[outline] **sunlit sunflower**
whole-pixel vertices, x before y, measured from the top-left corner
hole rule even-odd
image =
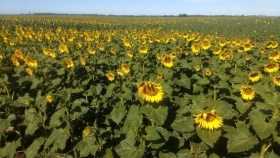
[[[51,94],[47,94],[46,97],[48,103],[52,103],[53,102],[53,98]]]
[[[169,55],[172,59],[176,57],[176,52],[171,52]]]
[[[71,58],[64,58],[65,63],[66,61],[67,67],[68,68],[75,66],[74,65],[74,63]]]
[[[245,50],[244,46],[239,46],[237,50],[239,54],[240,53],[241,53],[245,51]]]
[[[219,55],[220,60],[225,61],[226,62],[234,59],[233,51],[230,49],[226,49],[222,51]]]
[[[185,55],[188,56],[189,54],[189,52],[187,51],[185,51]]]
[[[138,92],[141,98],[146,101],[149,102],[153,103],[154,102],[158,102],[162,100],[163,99],[163,95],[164,93],[162,89],[162,86],[159,84],[152,82],[141,81],[141,82],[137,84],[138,90]]]
[[[3,56],[0,52],[0,59],[4,58],[3,57]]]
[[[255,91],[253,87],[248,85],[244,86],[241,86],[240,92],[243,99],[246,100],[252,100],[253,99],[255,95]]]
[[[127,54],[131,59],[133,57],[133,53],[132,50],[128,50],[127,53]]]
[[[91,48],[93,47],[88,47],[87,49],[88,53],[93,55],[97,52]]]
[[[131,48],[132,46],[131,42],[127,39],[124,39],[123,42],[125,46]]]
[[[33,59],[27,55],[24,59],[25,63],[30,67],[37,67],[38,65],[37,61]]]
[[[81,57],[80,56],[80,61],[81,65],[85,66],[86,65],[86,61],[85,58]]]
[[[196,125],[197,123],[200,128],[208,129],[212,131],[219,128],[223,125],[223,121],[222,117],[217,116],[215,112],[215,110],[211,110],[210,112],[203,112],[197,115],[196,116],[195,120],[194,118]]]
[[[250,73],[249,74],[248,76],[250,81],[255,82],[259,81],[262,77],[262,75],[260,71],[254,71]]]
[[[104,51],[105,49],[104,45],[101,43],[97,42],[97,47],[100,51]]]
[[[83,135],[84,136],[88,136],[90,133],[90,129],[88,128],[86,128],[82,131]]]
[[[245,38],[241,41],[245,44],[249,44],[250,42],[251,41],[247,38]]]
[[[66,52],[64,53],[69,53],[69,51],[67,45],[64,44],[60,44],[59,47],[59,51],[62,53]]]
[[[48,51],[48,56],[52,57],[53,58],[57,57],[56,56],[56,52],[55,54],[54,50],[50,49]]]
[[[271,45],[271,48],[277,48],[278,46],[278,42],[277,41],[273,41]]]
[[[162,54],[161,53],[157,53],[156,56],[158,60],[161,60],[162,58]]]
[[[126,64],[121,64],[121,70],[126,74],[130,72],[130,69],[128,65]]]
[[[208,69],[205,70],[205,75],[207,76],[211,76],[211,71]]]
[[[162,73],[158,73],[157,76],[158,79],[162,79],[163,75]]]
[[[264,67],[264,71],[269,73],[273,73],[278,71],[279,69],[279,64],[274,62],[273,62],[266,64]]]
[[[218,40],[220,41],[218,42],[221,47],[225,46],[227,44],[225,39],[220,39],[222,40]]]
[[[246,54],[245,59],[247,61],[251,60],[251,58],[248,54],[247,56]]]
[[[106,73],[106,77],[107,77],[109,81],[113,81],[115,78],[115,74],[111,72],[107,72],[109,73]]]
[[[211,45],[211,44],[210,40],[206,39],[204,39],[201,44],[202,49],[205,50],[209,49]]]
[[[212,53],[216,55],[220,54],[221,50],[221,48],[217,46],[214,46],[212,50],[214,52]]]
[[[18,49],[17,48],[14,52],[15,57],[20,58],[18,59],[23,59],[24,58],[23,55],[22,51]]]
[[[30,76],[34,75],[33,74],[33,70],[30,68],[26,68],[25,70],[29,75]]]
[[[278,86],[280,86],[280,76],[274,76],[273,78],[273,82]]]
[[[117,74],[120,74],[118,75],[123,76],[124,75],[124,71],[123,73],[122,69],[118,69],[116,70]]]
[[[262,55],[265,51],[264,47],[260,47],[259,50],[261,54],[262,52]]]
[[[199,69],[201,69],[199,65],[196,65],[195,67],[195,71],[197,71],[197,72],[201,70]]]
[[[198,54],[200,49],[200,45],[198,43],[194,43],[193,45],[192,43],[191,49],[193,53],[195,53],[196,56]]]
[[[16,56],[14,55],[12,55],[11,59],[12,63],[16,66],[19,66],[20,64],[20,63]]]
[[[249,51],[253,48],[249,42],[248,44],[244,44],[243,47],[245,52]]]
[[[173,60],[171,56],[170,58],[170,55],[167,55],[161,59],[161,62],[165,67],[170,68],[174,66]]]
[[[139,50],[140,53],[145,54],[148,52],[148,47],[145,45],[141,45],[138,50]]]
[[[272,50],[271,53],[270,53],[268,58],[274,61],[278,61],[280,57],[280,53],[276,50]]]

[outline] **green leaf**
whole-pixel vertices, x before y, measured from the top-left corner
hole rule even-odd
[[[144,152],[142,152],[139,148],[135,148],[137,147],[131,145],[125,141],[121,141],[119,145],[115,148],[115,150],[120,157],[127,158],[141,158],[143,156]]]
[[[63,150],[66,146],[66,142],[70,136],[70,132],[68,130],[62,129],[58,129],[56,135],[56,139],[54,141],[54,146],[55,146],[60,149]],[[58,138],[60,139],[57,139]]]
[[[62,68],[57,70],[57,75],[61,75],[65,74],[65,68]]]
[[[33,78],[32,80],[32,84],[30,88],[31,89],[36,89],[38,85],[40,82],[40,80],[36,78]]]
[[[264,156],[266,158],[279,158],[280,155],[275,154],[272,149],[272,152],[267,151]]]
[[[27,134],[31,135],[35,133],[34,132],[38,129],[38,125],[36,123],[30,122],[25,130],[25,134],[29,135]]]
[[[168,108],[166,107],[161,107],[155,108],[148,106],[143,106],[145,107],[141,107],[141,111],[143,111],[143,113],[144,113],[158,125],[162,125],[165,121],[167,117],[168,113]]]
[[[50,122],[49,126],[50,124],[50,127],[56,127],[60,126],[62,122],[61,122],[60,118],[65,115],[64,112],[65,114],[65,110],[66,109],[62,108],[57,111],[51,116]]]
[[[111,118],[115,123],[119,124],[126,114],[126,110],[125,106],[119,106],[121,107],[115,106],[112,111],[111,114]]]
[[[131,128],[135,128],[140,126],[142,123],[142,115],[139,114],[139,107],[138,107],[134,105],[132,105],[129,109],[127,116],[124,122],[123,128],[122,129],[122,133],[127,133]]]
[[[177,157],[174,153],[170,152],[167,153],[159,152],[159,157],[162,158],[177,158]]]
[[[14,157],[15,152],[16,154],[16,149],[21,146],[21,138],[17,139],[16,141],[8,142],[6,144],[6,146],[5,146],[0,150],[1,156],[5,157],[9,156],[7,157]]]
[[[156,127],[148,126],[146,126],[145,131],[147,134],[145,137],[145,139],[149,141],[153,140],[157,140],[161,138],[159,135]]]
[[[238,99],[236,102],[236,107],[239,112],[243,114],[250,108],[252,103],[250,102],[245,102],[241,99]]]
[[[194,157],[194,156],[190,150],[186,149],[183,149],[177,152],[177,154],[178,158],[189,158]]]
[[[248,150],[252,148],[258,143],[259,143],[257,138],[250,133],[249,128],[249,127],[240,122],[238,123],[237,124],[237,129],[236,129],[232,127],[227,127],[225,130],[225,128],[223,129],[227,132],[226,136],[229,140],[228,139],[227,146],[228,152],[235,153],[244,151]]]
[[[62,91],[62,98],[65,102],[66,101],[70,100],[71,96],[71,91],[69,89],[65,89],[65,87]]]
[[[209,79],[205,78],[202,78],[200,79],[196,82],[198,85],[205,85],[210,83]]]
[[[53,87],[54,87],[60,84],[60,83],[62,79],[58,78],[55,79],[51,81],[53,82],[51,82]]]
[[[262,113],[259,109],[255,109],[249,113],[250,121],[251,119],[253,128],[261,139],[267,138],[270,134],[271,135],[276,127],[276,123],[268,122],[265,121],[267,117],[267,116]]]
[[[191,88],[191,82],[190,78],[188,78],[184,73],[183,75],[182,73],[181,78],[180,80],[176,78],[173,79],[173,82],[178,85],[186,88],[189,89]]]
[[[2,133],[10,126],[10,122],[16,119],[14,114],[10,114],[7,119],[0,119],[0,133]]]
[[[99,146],[97,145],[95,145],[96,139],[94,135],[90,135],[88,136],[84,136],[82,140],[78,142],[74,148],[74,149],[78,149],[80,152],[80,156],[82,157],[86,157],[91,153],[93,155],[95,155],[97,150],[98,150]]]
[[[113,93],[113,91],[116,85],[114,83],[110,83],[106,88],[106,92],[104,96],[103,95],[103,99],[105,99],[111,97]]]
[[[201,139],[207,144],[212,147],[214,146],[214,145],[221,136],[221,130],[213,130],[213,131],[200,128],[201,127],[197,127],[196,130],[197,134],[200,138]]]
[[[40,137],[40,138],[35,139],[32,143],[27,149],[25,152],[26,156],[26,158],[34,158],[37,154],[39,149],[43,143],[44,142],[44,138]]]
[[[171,127],[175,130],[179,132],[190,132],[194,131],[195,127],[194,129],[194,121],[192,117],[188,117],[178,118],[178,115],[175,120],[171,125]]]

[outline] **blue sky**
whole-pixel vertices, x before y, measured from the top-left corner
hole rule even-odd
[[[280,0],[0,0],[0,14],[13,14],[44,13],[63,13],[86,14],[102,14],[109,15],[107,14],[124,15],[177,15],[183,13],[190,15],[198,14],[201,15],[257,15],[280,16],[280,9],[276,6],[280,6]]]

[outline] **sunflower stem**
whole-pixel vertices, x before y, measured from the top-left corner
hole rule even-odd
[[[266,151],[266,143],[264,143],[261,148],[260,158],[264,158],[264,155]]]
[[[280,109],[275,109],[274,113],[272,118],[276,118],[278,114],[279,110]]]
[[[7,87],[3,82],[2,84],[8,96],[8,98],[11,98],[9,91]]]
[[[216,87],[215,85],[213,86],[214,90],[214,100],[217,100]]]
[[[151,122],[151,126],[154,127],[154,122],[151,118],[150,120]]]

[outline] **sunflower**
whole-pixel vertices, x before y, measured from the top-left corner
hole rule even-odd
[[[118,75],[123,76],[124,75],[124,71],[123,73],[122,69],[118,69],[116,70],[117,74],[120,74]]]
[[[83,135],[84,136],[88,136],[90,133],[90,129],[88,128],[86,128],[82,131]]]
[[[24,58],[23,55],[22,51],[18,49],[14,51],[15,58],[16,57],[20,59],[23,59]]]
[[[225,62],[231,60],[233,60],[234,56],[233,55],[233,51],[230,49],[226,49],[222,51],[219,55],[220,60],[225,61]]]
[[[69,51],[67,45],[63,44],[60,44],[59,49],[60,52],[62,53],[66,52],[64,53],[69,53]]]
[[[251,41],[247,38],[245,38],[241,41],[245,44],[249,44],[250,42]]]
[[[264,47],[260,47],[259,50],[261,54],[262,52],[262,55],[265,51]]]
[[[244,46],[239,46],[237,50],[239,54],[240,53],[241,53],[245,51],[245,50]]]
[[[211,44],[210,40],[206,39],[204,39],[201,44],[202,49],[205,50],[209,49],[211,45]]]
[[[30,67],[37,67],[38,65],[37,61],[33,59],[27,55],[24,60],[26,64]]]
[[[133,56],[133,52],[130,50],[129,51],[128,49],[127,54],[131,59]]]
[[[158,60],[161,60],[162,58],[162,54],[158,53],[157,52],[156,56]]]
[[[217,46],[214,46],[212,50],[214,52],[212,53],[216,55],[220,54],[221,50],[221,48]]]
[[[273,82],[278,86],[280,86],[280,76],[274,76],[273,78]]]
[[[163,75],[162,73],[158,73],[157,76],[158,79],[162,79]]]
[[[167,55],[161,59],[161,62],[165,67],[170,68],[174,66],[173,60],[171,56],[169,55]]]
[[[246,54],[245,59],[247,61],[251,60],[251,58],[248,54],[247,56]]]
[[[86,61],[85,58],[81,57],[80,56],[80,61],[81,65],[85,66],[86,65]]]
[[[205,75],[207,76],[211,76],[211,71],[208,69],[205,70]]]
[[[196,72],[200,71],[200,66],[198,65],[195,66],[195,70]]]
[[[80,41],[79,42],[78,40],[77,45],[80,49],[83,45],[84,44]]]
[[[137,84],[138,90],[138,92],[142,99],[148,102],[154,103],[152,102],[158,102],[162,100],[163,99],[163,95],[164,93],[162,89],[162,86],[159,84],[152,82],[151,82],[142,81]]]
[[[4,58],[3,57],[3,56],[0,52],[0,59]]]
[[[195,55],[197,55],[200,49],[200,45],[198,43],[194,43],[193,45],[192,43],[191,49],[194,54],[195,52]]]
[[[279,69],[279,64],[274,62],[273,62],[266,64],[264,67],[264,71],[269,73],[273,73],[278,71]]]
[[[121,70],[126,74],[130,72],[130,69],[128,65],[126,64],[121,64]]]
[[[260,71],[255,71],[251,72],[248,76],[250,81],[255,82],[259,81],[262,77],[262,75]]]
[[[278,46],[278,42],[277,41],[273,41],[271,45],[271,48],[277,48]]]
[[[187,51],[185,51],[185,55],[188,56],[189,54],[189,52]]]
[[[64,58],[65,63],[66,61],[67,67],[68,68],[75,66],[74,65],[74,64],[71,58]]]
[[[20,63],[16,56],[14,55],[12,55],[11,60],[15,66],[19,66],[20,64]]]
[[[101,51],[104,51],[105,49],[103,44],[98,42],[97,44],[97,48]]]
[[[203,112],[197,115],[196,114],[195,123],[197,123],[200,128],[208,129],[212,131],[215,129],[216,129],[220,128],[223,124],[223,119],[220,117],[216,115],[215,110],[211,110],[210,112]]]
[[[245,52],[250,51],[252,48],[251,44],[247,43],[249,44],[244,44],[243,47]]]
[[[93,55],[97,52],[91,48],[93,47],[88,47],[87,49],[88,53]]]
[[[109,81],[113,81],[115,78],[115,74],[111,72],[107,72],[109,73],[106,73],[106,77],[107,77]]]
[[[54,50],[50,49],[48,51],[48,56],[52,57],[53,58],[57,57],[56,56],[56,52],[55,54]]]
[[[276,50],[272,50],[271,53],[270,53],[268,58],[274,61],[277,61],[280,57],[280,53]]]
[[[145,45],[141,45],[143,46],[140,46],[138,50],[139,50],[140,53],[145,54],[148,52],[148,47]]]
[[[226,44],[226,40],[222,39],[220,40],[218,41],[220,42],[218,42],[221,47],[225,46]]]
[[[253,87],[248,85],[244,86],[241,86],[240,93],[241,91],[241,95],[244,100],[252,100],[253,99],[255,95],[255,91]]]
[[[53,99],[52,95],[48,94],[47,93],[46,98],[48,102],[48,103],[52,103],[53,101]]]
[[[33,74],[33,72],[31,68],[26,68],[25,70],[29,75],[30,76],[34,75]]]

